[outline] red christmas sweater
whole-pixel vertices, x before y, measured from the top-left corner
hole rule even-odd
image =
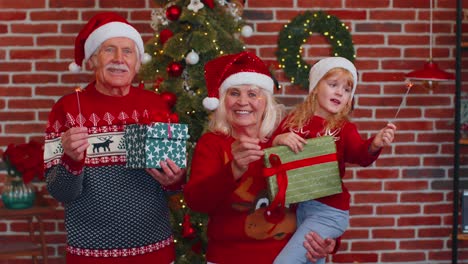
[[[67,232],[67,263],[169,263],[174,260],[175,254],[166,195],[166,190],[143,169],[126,169],[126,147],[124,133],[125,124],[149,123],[152,113],[169,112],[167,105],[156,93],[132,87],[128,95],[121,97],[109,96],[99,93],[92,82],[82,92],[70,94],[63,96],[52,108],[46,130],[46,139],[44,155],[47,189],[53,197],[65,205],[65,225]],[[88,141],[90,145],[86,151],[86,158],[81,162],[76,162],[63,153],[60,137],[65,131],[74,126],[83,126],[88,128]]]
[[[345,177],[345,169],[346,163],[356,164],[364,167],[370,165],[377,159],[380,154],[380,149],[377,153],[369,154],[369,148],[374,138],[374,136],[366,140],[361,138],[360,134],[358,132],[356,125],[350,122],[346,122],[342,127],[333,131],[329,131],[325,130],[326,120],[318,116],[313,116],[311,120],[299,131],[292,131],[295,133],[306,139],[328,135],[329,136],[333,136],[336,144],[338,164],[341,178]],[[342,180],[342,193],[337,194],[317,199],[316,200],[323,203],[338,209],[345,210],[349,210],[350,206],[350,195],[348,190]],[[274,133],[272,137],[274,139],[277,135],[290,131],[283,129],[283,125],[286,119],[281,124]]]
[[[192,210],[203,212],[209,214],[209,221],[207,229],[208,239],[207,260],[219,264],[242,263],[271,264],[277,255],[285,245],[296,228],[295,212],[291,209],[286,209],[286,217],[280,222],[276,224],[267,221],[264,216],[265,209],[271,202],[267,196],[266,179],[262,176],[263,160],[259,160],[250,164],[248,171],[236,182],[233,177],[231,167],[232,158],[231,145],[234,140],[232,137],[209,132],[203,135],[197,143],[192,161],[190,178],[184,189],[185,201]]]

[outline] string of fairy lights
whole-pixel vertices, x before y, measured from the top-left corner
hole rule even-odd
[[[308,11],[295,17],[291,22],[285,25],[279,34],[277,56],[279,64],[279,68],[283,70],[285,74],[290,80],[292,84],[298,85],[304,88],[308,88],[308,77],[310,66],[302,57],[303,52],[303,46],[314,32],[319,33],[325,37],[331,46],[331,55],[344,57],[354,62],[355,57],[355,53],[351,35],[349,31],[349,27],[344,23],[340,21],[337,17],[330,15],[323,11],[313,12]]]
[[[154,74],[163,76],[167,74],[170,77],[183,77],[182,85],[185,91],[191,96],[199,96],[204,97],[204,92],[201,87],[193,89],[189,84],[191,79],[190,75],[186,69],[187,66],[197,64],[204,52],[193,49],[176,54],[172,51],[168,53],[165,49],[168,47],[180,47],[182,48],[173,50],[186,51],[189,40],[184,37],[186,35],[174,33],[172,28],[170,27],[171,23],[178,23],[183,11],[183,6],[174,2],[170,2],[163,8],[152,12],[152,20],[151,27],[157,31],[153,40],[153,56],[158,57],[167,56],[172,58],[172,62],[169,62],[163,73],[164,68],[155,67]],[[197,22],[196,29],[189,23],[180,23],[179,28],[180,32],[195,32],[189,35],[192,39],[195,34],[202,40],[206,43],[210,42],[214,53],[210,55],[215,57],[224,55],[230,53],[222,48],[216,37],[204,30],[214,27],[210,21],[206,20],[201,23]],[[244,37],[251,37],[253,30],[249,25],[244,24],[241,18],[243,6],[237,1],[228,2],[224,0],[217,0],[217,3],[223,8],[235,19],[237,26],[235,29],[236,34],[242,35]],[[205,9],[200,1],[192,0],[188,7],[193,12],[184,12],[185,17],[183,21],[191,21],[187,16],[196,16]],[[198,111],[195,109],[188,109],[188,106],[183,112],[188,116],[192,116]],[[155,87],[154,91],[159,93],[159,87]],[[170,45],[165,45],[166,41],[170,41]],[[247,49],[243,45],[242,49]],[[177,34],[178,38],[174,38]]]

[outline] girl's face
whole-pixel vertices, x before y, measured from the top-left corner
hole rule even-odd
[[[266,108],[266,99],[262,89],[251,85],[241,85],[228,88],[225,97],[225,105],[227,121],[232,127],[233,131],[236,136],[245,135],[258,135],[258,130]]]
[[[344,110],[345,106],[351,103],[352,97],[351,98],[352,90],[352,83],[350,75],[347,71],[339,70],[328,74],[319,82],[314,90],[316,94],[317,102],[315,114],[325,119]]]

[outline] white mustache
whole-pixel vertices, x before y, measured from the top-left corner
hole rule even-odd
[[[129,68],[124,64],[120,64],[113,63],[109,64],[105,66],[105,70],[111,69],[120,70],[129,71]]]

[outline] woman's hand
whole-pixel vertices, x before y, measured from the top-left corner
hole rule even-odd
[[[316,232],[310,231],[305,237],[304,247],[307,249],[307,259],[314,263],[319,259],[327,257],[326,256],[334,251],[336,244],[336,240],[331,238],[322,239]]]
[[[284,145],[289,147],[296,154],[303,150],[303,146],[308,143],[305,139],[298,135],[292,132],[288,132],[276,136],[273,141],[272,144],[273,146]]]
[[[153,168],[147,169],[146,170],[150,175],[162,185],[166,187],[169,186],[180,183],[184,180],[185,172],[186,174],[186,169],[182,169],[175,164],[172,160],[168,159],[165,161],[161,161],[160,164],[162,171]]]
[[[264,154],[264,153],[259,144],[260,140],[256,138],[245,137],[241,137],[233,142],[231,146],[231,152],[233,156],[232,166],[232,170],[235,180],[238,180],[247,170],[250,163],[255,161],[261,158]]]
[[[62,134],[61,139],[63,149],[65,154],[69,156],[72,159],[76,161],[82,161],[85,157],[85,152],[89,145],[88,138],[88,131],[87,127],[73,127]]]

